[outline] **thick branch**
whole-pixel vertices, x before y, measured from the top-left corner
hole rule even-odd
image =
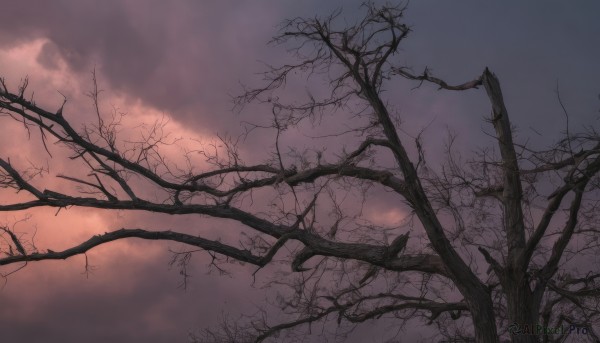
[[[19,190],[23,189],[32,194],[37,198],[40,199],[44,198],[44,195],[37,189],[28,182],[12,167],[10,163],[0,158],[0,165],[9,175],[12,179],[16,185],[17,189]]]
[[[574,232],[578,219],[578,214],[580,209],[585,187],[588,183],[586,182],[574,189],[575,197],[571,203],[567,222],[559,237],[553,245],[551,256],[546,264],[539,273],[543,280],[547,280],[551,278],[557,270],[560,260],[565,249],[569,243]]]
[[[347,243],[331,241],[307,231],[276,224],[239,209],[230,206],[186,205],[156,204],[144,201],[109,201],[90,198],[79,198],[64,196],[57,198],[48,197],[47,199],[34,201],[20,204],[0,206],[0,211],[17,210],[42,206],[58,207],[77,206],[108,209],[141,210],[158,213],[175,214],[203,214],[219,218],[225,218],[235,220],[258,231],[282,240],[275,246],[268,260],[263,260],[266,264],[287,239],[294,239],[300,241],[317,255],[365,261],[391,270],[406,271],[410,270],[432,272],[442,275],[449,276],[448,271],[443,265],[442,260],[436,257],[427,255],[418,255],[410,257],[403,256],[397,257],[388,255],[388,247],[362,243]]]
[[[499,81],[495,75],[486,68],[482,77],[482,81],[484,85],[488,96],[492,105],[492,116],[491,120],[495,129],[502,159],[503,174],[503,193],[502,197],[504,205],[505,228],[507,236],[509,263],[516,268],[523,268],[517,265],[517,259],[525,245],[525,235],[523,214],[521,206],[523,194],[520,177],[518,161],[512,138],[511,124],[509,119],[507,110],[505,106]]]
[[[171,231],[148,231],[140,229],[121,229],[116,231],[94,236],[88,240],[78,245],[60,252],[49,251],[46,253],[36,253],[10,256],[0,259],[0,265],[6,265],[21,262],[64,259],[77,255],[85,253],[93,248],[106,243],[126,238],[139,238],[149,240],[166,240],[179,242],[202,248],[207,251],[211,251],[225,255],[236,259],[240,261],[251,263],[257,265],[261,265],[261,258],[252,254],[246,250],[241,250],[224,244],[217,241],[213,241],[190,235]]]

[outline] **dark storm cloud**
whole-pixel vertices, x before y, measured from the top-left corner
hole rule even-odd
[[[230,113],[229,94],[239,93],[238,80],[255,84],[253,74],[263,69],[257,61],[276,62],[285,53],[279,49],[266,48],[265,43],[276,30],[276,25],[285,17],[326,13],[337,7],[343,7],[345,17],[356,18],[360,12],[359,2],[330,3],[323,5],[318,2],[285,5],[275,1],[258,3],[225,1],[221,2],[107,1],[70,1],[54,2],[23,1],[13,3],[0,17],[3,44],[13,44],[34,37],[46,37],[52,42],[44,50],[40,60],[51,66],[51,54],[59,53],[76,72],[87,74],[95,65],[102,71],[101,82],[106,82],[111,89],[123,92],[199,128],[209,126],[220,131],[231,129],[229,120],[237,120]],[[574,84],[598,79],[600,68],[590,69],[600,52],[597,40],[598,25],[594,24],[593,13],[598,13],[598,5],[590,2],[587,6],[571,6],[554,1],[537,4],[502,3],[484,4],[473,1],[457,3],[421,1],[410,4],[406,19],[415,29],[408,40],[398,61],[420,69],[426,65],[457,82],[478,75],[485,66],[490,66],[504,82],[511,82],[506,92],[510,98],[533,93],[532,105],[523,104],[523,113],[532,110],[550,94],[558,79],[568,90]],[[595,89],[589,90],[590,96],[599,92]]]
[[[50,68],[53,56],[59,53],[73,70],[81,74],[87,74],[96,66],[101,73],[101,86],[124,92],[130,96],[197,125],[217,125],[221,130],[227,125],[218,121],[231,107],[227,91],[238,91],[238,80],[253,73],[250,69],[256,67],[256,61],[274,27],[281,19],[277,14],[278,3],[273,2],[266,6],[255,6],[247,2],[225,2],[103,1],[65,1],[52,3],[33,1],[24,1],[12,4],[11,9],[0,14],[0,25],[3,45],[13,45],[27,39],[43,37],[50,40],[39,60]]]
[[[559,132],[556,124],[564,120],[554,92],[558,81],[561,93],[567,101],[573,120],[580,124],[594,120],[596,114],[592,110],[597,102],[596,95],[600,90],[595,81],[600,77],[600,68],[595,66],[600,55],[600,46],[597,42],[600,25],[594,17],[600,10],[600,3],[588,1],[583,6],[573,6],[561,1],[533,2],[505,2],[485,3],[474,1],[458,2],[446,2],[418,1],[410,4],[408,20],[414,23],[414,32],[405,47],[408,63],[420,72],[426,65],[432,68],[434,72],[453,82],[462,82],[477,75],[487,66],[499,76],[513,123],[525,129],[532,126],[552,137]],[[485,112],[462,111],[459,116],[466,119],[463,123],[475,124],[474,130],[483,123],[474,119],[487,115],[486,99],[478,95],[481,99],[468,98],[468,106],[476,109],[480,103],[485,106]]]

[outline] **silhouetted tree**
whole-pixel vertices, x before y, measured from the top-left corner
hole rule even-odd
[[[105,119],[98,108],[98,90],[92,92],[98,122],[79,131],[70,124],[67,108],[49,112],[28,98],[26,80],[14,94],[3,80],[0,84],[0,107],[2,114],[42,133],[42,140],[67,147],[87,167],[76,175],[57,175],[82,187],[79,195],[46,188],[38,177],[45,170],[14,165],[7,157],[0,158],[0,186],[31,195],[31,200],[0,204],[0,211],[20,211],[36,207],[79,207],[144,211],[176,215],[197,214],[236,221],[256,233],[243,245],[229,244],[175,231],[155,231],[125,228],[99,235],[63,251],[40,250],[22,241],[10,228],[3,228],[0,265],[68,258],[112,241],[131,237],[181,242],[208,252],[219,269],[225,259],[233,259],[263,268],[276,258],[288,260],[293,273],[282,279],[293,291],[277,303],[291,320],[273,323],[265,313],[241,323],[225,320],[220,328],[204,330],[194,338],[199,342],[258,342],[286,333],[286,341],[301,340],[302,328],[330,320],[346,326],[389,315],[402,323],[420,317],[444,336],[485,343],[511,338],[512,342],[562,342],[566,335],[517,334],[518,329],[572,325],[587,330],[578,340],[598,341],[600,270],[580,274],[572,264],[598,252],[600,137],[592,127],[582,133],[568,132],[551,147],[541,152],[515,140],[498,78],[487,68],[474,80],[453,86],[426,70],[420,74],[393,61],[411,28],[402,23],[404,7],[366,5],[364,19],[348,26],[340,26],[340,11],[323,18],[295,18],[287,21],[273,43],[287,46],[298,63],[269,67],[264,87],[246,89],[236,104],[260,103],[272,110],[271,128],[276,134],[272,157],[259,164],[245,164],[234,139],[222,138],[226,153],[202,151],[212,169],[197,171],[191,163],[186,171],[172,166],[159,149],[165,143],[160,124],[151,128],[146,140],[135,143],[119,139],[118,118]],[[461,158],[448,140],[447,159],[436,164],[426,159],[420,133],[411,138],[401,133],[399,119],[386,100],[385,85],[392,78],[435,84],[442,91],[484,91],[492,107],[488,122],[494,130],[491,140],[497,149],[481,148],[468,160]],[[368,204],[374,191],[393,193],[395,207],[409,214],[401,227],[381,227],[369,222],[343,203],[344,196],[355,196]],[[281,146],[280,137],[288,130],[308,130],[327,120],[339,122],[342,129],[328,137],[353,137],[353,143],[306,151]],[[308,81],[327,79],[327,95],[290,98],[280,91],[294,74],[304,75]],[[153,200],[140,196],[135,183],[139,179],[151,184],[163,198]],[[273,200],[266,206],[245,200],[256,192]],[[174,261],[185,266],[190,253],[174,254]]]

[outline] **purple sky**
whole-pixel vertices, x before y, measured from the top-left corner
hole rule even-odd
[[[28,74],[39,102],[52,108],[60,106],[59,90],[70,99],[65,110],[67,117],[80,124],[92,119],[86,92],[91,88],[90,72],[95,66],[107,105],[113,104],[129,114],[130,125],[168,115],[174,135],[212,137],[219,133],[241,134],[241,121],[267,121],[270,113],[250,108],[240,113],[231,112],[230,96],[240,93],[239,82],[260,85],[261,61],[275,65],[289,59],[284,49],[265,45],[283,19],[295,16],[314,16],[342,6],[349,21],[360,15],[359,1],[302,1],[214,1],[61,1],[14,1],[3,4],[0,14],[0,73],[15,87],[20,79]],[[512,122],[520,127],[519,136],[533,135],[535,144],[548,144],[564,127],[564,118],[555,95],[557,83],[575,129],[586,123],[598,123],[600,62],[600,3],[589,0],[571,6],[561,1],[528,2],[506,1],[496,3],[423,1],[411,1],[405,19],[414,29],[396,60],[418,72],[428,65],[437,76],[455,84],[476,78],[487,65],[500,78]],[[168,270],[169,249],[178,245],[154,242],[126,241],[96,249],[88,255],[96,270],[87,278],[82,273],[85,261],[81,256],[64,262],[38,262],[11,276],[0,294],[0,342],[186,342],[188,332],[217,323],[216,318],[224,313],[252,313],[254,306],[274,293],[251,285],[251,267],[232,267],[232,276],[207,275],[206,258],[195,258],[187,292],[176,287],[181,280],[176,270]],[[439,151],[440,138],[447,126],[461,135],[458,143],[466,152],[486,138],[482,130],[489,106],[483,92],[452,93],[432,91],[431,86],[412,91],[413,83],[391,82],[386,93],[406,123],[406,130],[414,133],[435,118],[425,137],[434,161]],[[55,216],[54,210],[33,210],[31,219],[15,228],[29,233],[36,226],[38,244],[57,250],[86,239],[92,234],[125,227],[169,229],[235,239],[235,225],[193,217],[177,218],[146,214],[70,209]],[[26,135],[12,136],[14,126],[0,127],[0,157],[43,159],[36,140],[26,141]],[[272,145],[271,134],[250,139],[243,149],[249,160],[258,159],[257,153]],[[383,342],[385,335],[381,328],[367,323],[350,342]],[[389,221],[397,220],[385,200],[373,208],[373,219],[390,212]],[[12,223],[25,217],[28,213],[0,213],[0,223]],[[285,143],[303,146],[311,142],[304,137],[291,135]],[[530,128],[543,134],[536,136]]]

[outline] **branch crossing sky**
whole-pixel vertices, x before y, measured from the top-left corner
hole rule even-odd
[[[259,111],[233,112],[229,96],[241,93],[239,82],[259,86],[262,62],[274,65],[290,60],[283,48],[265,45],[285,17],[324,15],[342,6],[348,22],[361,16],[359,1],[215,1],[96,1],[86,0],[34,1],[26,0],[5,2],[0,13],[0,73],[15,90],[20,79],[28,76],[37,102],[51,109],[59,107],[63,99],[57,90],[69,98],[64,114],[78,124],[93,120],[90,101],[85,95],[91,88],[91,71],[96,69],[107,110],[114,106],[128,114],[125,123],[132,126],[167,117],[173,136],[210,138],[219,133],[241,134],[241,120],[269,118]],[[411,1],[405,19],[413,30],[397,57],[398,63],[411,66],[418,72],[428,65],[435,75],[455,84],[478,77],[487,65],[500,78],[512,122],[520,127],[517,135],[530,136],[542,147],[563,130],[565,120],[556,97],[557,86],[570,113],[571,128],[599,122],[600,66],[600,3],[596,1],[482,2],[472,0],[459,2]],[[178,290],[179,274],[168,268],[168,243],[129,241],[103,247],[87,254],[96,270],[86,279],[83,258],[33,264],[13,275],[0,293],[0,340],[7,342],[185,342],[189,331],[217,323],[215,318],[226,313],[252,313],[254,305],[273,294],[251,286],[250,269],[238,267],[230,278],[206,273],[206,260],[196,259],[188,291]],[[428,142],[434,152],[446,127],[459,133],[460,143],[467,150],[486,139],[484,120],[490,111],[484,93],[461,93],[437,92],[426,89],[411,91],[413,84],[390,82],[387,91],[410,128],[417,130],[433,120]],[[161,229],[198,226],[199,217],[173,218],[146,214],[70,209],[55,215],[55,209],[42,209],[31,212],[31,219],[16,225],[16,231],[30,232],[37,226],[37,244],[56,250],[84,240],[91,235],[124,227],[145,227]],[[13,123],[3,124],[0,128],[0,156],[21,162],[47,159],[42,147]],[[367,323],[350,342],[382,342],[385,336],[377,325]],[[196,232],[215,233],[216,228],[235,232],[233,224],[204,219]],[[264,151],[272,136],[250,140],[244,152]],[[0,223],[11,224],[26,217],[27,213],[0,213]],[[378,217],[394,220],[399,215],[386,207]],[[303,145],[306,138],[293,138],[291,143]],[[49,185],[59,182],[48,176]],[[421,337],[409,329],[410,336]]]

